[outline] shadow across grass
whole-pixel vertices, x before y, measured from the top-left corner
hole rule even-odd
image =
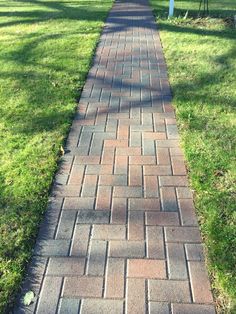
[[[60,1],[34,1],[30,0],[26,1],[22,0],[17,0],[17,3],[23,4],[18,6],[19,10],[13,11],[12,10],[6,11],[0,11],[0,17],[12,18],[12,21],[6,22],[1,22],[0,27],[12,26],[16,25],[37,23],[44,22],[52,19],[54,20],[58,19],[58,20],[87,21],[101,21],[105,13],[105,16],[107,12],[100,4],[100,8],[95,6],[93,1],[81,1],[81,3],[74,1],[70,2],[68,1],[64,2]],[[26,5],[31,6],[30,10],[24,11],[20,9]],[[44,9],[33,9],[38,6]],[[105,1],[105,3],[109,3],[109,1]],[[67,2],[70,5],[66,6]]]
[[[80,95],[104,21],[113,1],[88,1],[84,0],[58,1],[19,1],[0,1],[0,144],[0,313],[10,312],[10,308],[6,309],[7,304],[11,306],[15,294],[19,288],[26,264],[30,257],[40,221],[47,205],[48,195],[53,176],[57,168],[58,153],[70,126],[75,111],[76,101]]]
[[[187,13],[188,17],[193,17],[195,18],[200,16],[202,17],[206,16],[206,12],[204,15],[203,6],[202,4],[200,11],[200,0],[175,0],[174,16],[177,17],[181,16],[182,17]],[[235,15],[235,0],[222,1],[220,0],[213,1],[209,1],[209,16],[216,18],[222,18],[229,17]],[[161,18],[165,18],[168,17],[169,9],[169,0],[159,0],[155,5],[154,9],[157,16]]]
[[[235,120],[236,94],[235,86],[236,76],[236,35],[235,30],[225,23],[220,17],[228,14],[232,17],[234,2],[233,0],[227,3],[233,9],[210,11],[210,15],[217,16],[217,19],[209,17],[205,19],[185,19],[177,18],[171,19],[159,18],[158,23],[165,54],[177,117],[180,129],[182,144],[184,148],[192,187],[195,191],[195,201],[202,232],[208,252],[208,265],[212,280],[212,286],[216,300],[219,313],[234,313],[236,309],[236,274],[235,270],[236,258],[236,231],[235,208],[236,198],[235,189],[236,177],[235,168],[236,142],[235,138],[236,130]],[[164,12],[167,2],[163,1],[161,7],[159,2],[151,0],[156,16],[166,16]],[[191,1],[176,1],[176,16],[186,8]],[[190,15],[195,16],[191,10]]]

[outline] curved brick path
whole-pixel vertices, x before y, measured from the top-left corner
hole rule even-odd
[[[152,13],[146,1],[131,2],[116,2],[110,14],[98,47],[95,58],[82,94],[78,111],[68,138],[65,156],[56,179],[45,220],[41,228],[33,259],[24,287],[23,294],[30,289],[37,294],[33,304],[24,308],[20,300],[15,313],[81,313],[85,314],[110,313],[149,314],[178,313],[215,313],[208,279],[204,264],[200,236],[190,191],[187,186],[186,170],[179,144],[175,117],[171,103],[170,89],[161,44]]]

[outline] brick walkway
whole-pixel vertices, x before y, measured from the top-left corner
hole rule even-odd
[[[25,308],[20,300],[15,313],[81,313],[85,314],[110,313],[149,314],[178,313],[215,313],[207,274],[205,268],[200,236],[191,193],[187,185],[186,169],[179,143],[175,117],[171,103],[171,96],[161,44],[152,13],[146,1],[116,2],[110,14],[98,47],[95,58],[82,94],[78,111],[71,129],[61,167],[56,179],[45,220],[41,228],[32,263],[21,294],[32,289],[36,295],[34,302]]]

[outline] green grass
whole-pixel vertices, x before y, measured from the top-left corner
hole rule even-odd
[[[24,271],[24,267],[30,256],[39,222],[45,209],[50,186],[57,166],[58,152],[68,131],[78,98],[90,66],[91,60],[103,23],[112,4],[112,0],[41,0],[23,0],[11,1],[0,0],[0,313],[5,312],[7,303],[12,303],[13,298],[20,285]]]
[[[155,15],[160,17],[158,21],[162,42],[167,63],[170,81],[174,97],[173,101],[176,108],[178,123],[180,128],[181,138],[188,166],[191,185],[195,192],[195,201],[202,232],[208,252],[208,267],[211,275],[212,283],[219,313],[236,313],[236,188],[236,116],[235,112],[236,100],[236,30],[228,24],[220,16],[233,16],[233,8],[236,8],[236,0],[230,0],[221,3],[216,1],[211,5],[214,18],[194,19],[190,14],[197,15],[197,1],[175,1],[177,16],[185,14],[186,10],[192,8],[188,19],[179,18],[167,19],[168,1],[151,0]]]

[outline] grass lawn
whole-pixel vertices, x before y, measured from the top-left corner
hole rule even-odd
[[[6,303],[11,303],[15,293],[19,287],[24,271],[24,267],[30,256],[38,225],[46,206],[49,189],[57,166],[58,153],[69,128],[79,94],[84,82],[91,63],[91,59],[104,21],[112,4],[112,0],[15,0],[0,0],[0,313],[6,312]]]
[[[177,18],[167,20],[168,1],[156,0],[150,0],[154,10],[159,26],[170,78],[181,136],[182,144],[185,151],[191,185],[195,192],[195,201],[202,232],[208,252],[208,265],[219,313],[236,313],[236,201],[236,116],[235,112],[236,100],[236,30],[222,18],[233,16],[233,12],[236,8],[236,0],[219,1],[210,1],[210,12],[214,18],[194,19],[190,17],[197,16],[199,1],[175,1],[176,9],[176,16],[184,15],[189,10],[189,19]]]

